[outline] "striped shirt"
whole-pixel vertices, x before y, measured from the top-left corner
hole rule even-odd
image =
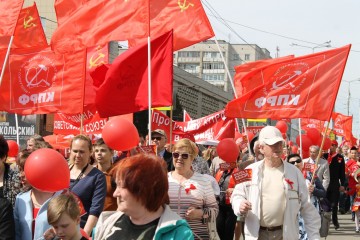
[[[180,184],[177,180],[172,177],[172,172],[168,173],[169,186],[170,208],[184,219],[185,219],[185,214],[187,210],[190,206],[197,208],[203,209],[206,214],[209,214],[212,219],[216,219],[218,211],[218,207],[213,190],[211,186],[211,182],[205,177],[201,174],[194,172],[193,176],[189,179],[185,181]],[[207,224],[202,221],[202,219],[192,220],[186,219],[190,226],[193,232],[196,239],[209,239],[209,234]],[[194,187],[190,186],[193,185]]]

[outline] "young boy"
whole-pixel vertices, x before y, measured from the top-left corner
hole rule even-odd
[[[50,200],[48,207],[47,212],[48,223],[53,227],[44,234],[45,239],[50,239],[73,240],[87,240],[88,238],[84,237],[80,231],[80,226],[79,228],[80,220],[80,211],[79,206],[75,197],[70,194],[62,194],[57,196]]]

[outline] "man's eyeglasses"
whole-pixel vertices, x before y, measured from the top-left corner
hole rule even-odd
[[[296,163],[300,163],[303,161],[300,159],[298,159],[294,161],[289,161],[289,163],[294,165]]]
[[[180,155],[181,157],[181,158],[185,160],[188,159],[191,154],[185,153],[179,154],[181,153],[175,152],[172,153],[173,158],[179,158]]]
[[[155,140],[155,138],[158,142],[159,141],[163,138],[160,136],[156,137],[151,137],[151,140]]]

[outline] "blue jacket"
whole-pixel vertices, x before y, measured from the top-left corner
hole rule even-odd
[[[28,240],[32,239],[32,231],[33,211],[33,207],[30,195],[31,194],[31,190],[20,194],[16,198],[14,211],[14,215],[16,236],[15,240]],[[47,218],[47,210],[48,204],[51,198],[50,198],[40,208],[37,216],[35,221],[34,240],[43,239],[44,232],[51,227],[48,223]],[[52,197],[59,195],[63,191],[57,191]]]

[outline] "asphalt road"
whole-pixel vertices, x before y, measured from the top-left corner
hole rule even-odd
[[[340,227],[338,230],[335,230],[333,225],[331,223],[329,234],[326,240],[351,240],[360,239],[360,233],[355,233],[355,224],[351,219],[351,214],[346,214],[342,215],[340,214],[338,215]],[[324,239],[326,238],[321,238]]]

